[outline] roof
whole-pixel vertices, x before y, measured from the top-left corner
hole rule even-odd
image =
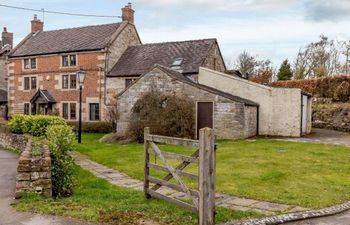
[[[36,101],[39,97],[42,97],[45,101],[47,103],[56,103],[56,101],[50,93],[49,91],[45,90],[40,90],[40,88],[32,98],[30,101],[32,103]]]
[[[7,91],[5,90],[0,89],[0,101],[1,103],[9,101],[8,100],[7,98],[8,94],[7,96]]]
[[[179,81],[190,85],[200,89],[211,93],[231,100],[237,102],[244,103],[245,105],[254,106],[259,106],[259,104],[249,100],[230,94],[211,87],[194,82],[188,78],[186,77],[181,73],[164,66],[157,64],[151,69],[152,71],[154,68],[158,68],[173,78]],[[118,96],[122,95],[125,91],[136,83],[135,81],[132,85],[131,85],[118,95]],[[148,71],[148,72],[142,75],[143,76],[147,74],[150,70]]]
[[[99,50],[105,48],[112,36],[116,31],[120,27],[121,23],[112,23],[114,24],[109,24],[89,26],[64,29],[48,31],[43,31],[31,34],[21,43],[16,47],[10,55],[10,57],[30,56],[39,55],[58,53],[73,52],[93,50]]]
[[[176,59],[180,58],[184,59],[181,65],[184,74],[194,73],[198,73],[199,68],[207,57],[211,46],[217,43],[216,39],[203,39],[201,40],[196,40],[176,42],[170,42],[147,44],[128,47],[126,51],[122,55],[110,72],[108,76],[114,76],[118,77],[123,76],[139,76],[150,70],[156,63],[170,68]]]

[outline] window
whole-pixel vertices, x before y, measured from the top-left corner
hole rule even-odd
[[[25,77],[23,78],[24,80],[24,90],[32,90],[37,88],[37,78],[35,77]]]
[[[68,105],[69,107],[68,103],[62,103],[62,116],[64,119],[68,119]]]
[[[125,88],[129,87],[135,80],[136,79],[126,79],[125,82]]]
[[[24,113],[25,115],[29,115],[30,113],[30,104],[28,103],[24,103]]]
[[[99,103],[90,103],[90,120],[92,121],[96,121],[100,119],[99,112]]]
[[[23,65],[24,69],[28,70],[26,69],[36,69],[37,67],[37,65],[36,58],[32,58],[30,59],[24,59],[23,61],[24,67]]]
[[[77,85],[77,78],[76,74],[71,74],[73,75],[63,75],[62,78],[62,89],[76,89]]]
[[[31,113],[32,115],[36,115],[36,104],[32,104],[31,107]]]
[[[24,77],[24,90],[29,90],[30,88],[30,77]]]
[[[70,103],[70,119],[72,120],[76,120],[76,103]]]
[[[62,89],[68,89],[69,85],[69,75],[63,75],[62,78]]]
[[[37,84],[36,77],[31,77],[31,89],[36,89],[37,88]]]
[[[77,79],[77,78],[76,74],[72,74],[71,76],[70,74],[70,88],[72,89],[76,89]]]
[[[66,55],[62,56],[62,67],[69,67],[76,66],[76,55]]]

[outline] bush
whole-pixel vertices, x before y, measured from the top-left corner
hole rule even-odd
[[[180,97],[176,96],[165,95],[155,91],[153,91],[146,94],[136,102],[132,109],[131,122],[128,129],[128,137],[134,140],[141,142],[143,141],[143,133],[144,127],[150,127],[151,132],[156,134],[168,136],[190,138],[194,138],[194,102],[185,96]]]
[[[68,196],[72,194],[73,179],[72,178],[74,166],[73,157],[72,159],[71,153],[74,149],[75,135],[70,127],[66,125],[54,125],[54,126],[48,126],[46,135],[48,140],[51,154],[52,164],[51,170],[52,174],[53,192],[53,196],[58,197],[63,197]]]
[[[350,83],[348,82],[343,81],[336,89],[334,93],[334,95],[333,99],[337,101],[346,102],[349,100],[350,94]]]
[[[115,132],[115,129],[113,128],[113,124],[109,122],[82,122],[82,131],[88,133],[108,133]],[[68,125],[73,126],[73,128],[76,132],[78,130],[78,126],[79,126],[78,122],[67,122]]]
[[[46,132],[48,126],[57,125],[65,125],[66,123],[64,119],[60,117],[56,116],[38,115],[16,115],[9,121],[9,125],[12,132],[22,134],[29,134],[35,136],[43,136],[47,133]]]

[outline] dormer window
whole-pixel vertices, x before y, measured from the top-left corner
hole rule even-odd
[[[182,58],[177,58],[177,60],[176,58],[171,66],[171,70],[172,69],[181,73],[183,72],[182,65],[184,59]]]
[[[76,55],[66,55],[62,56],[62,67],[71,67],[76,66]]]
[[[32,58],[28,59],[24,59],[23,62],[23,68],[26,70],[32,69],[36,69],[37,67],[37,65],[36,58]]]

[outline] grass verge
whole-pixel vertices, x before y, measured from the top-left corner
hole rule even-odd
[[[344,202],[350,200],[350,179],[348,175],[350,171],[350,149],[342,146],[287,142],[264,139],[258,139],[254,141],[240,140],[236,141],[228,140],[218,140],[219,148],[217,154],[217,191],[220,192],[243,197],[313,208],[320,208]],[[134,178],[143,179],[143,144],[134,144],[125,145],[113,144],[104,144],[97,141],[104,135],[100,134],[83,134],[83,145],[78,146],[78,151],[86,155],[93,160],[112,168],[122,171]],[[162,150],[190,155],[194,150],[176,146],[161,146]],[[196,173],[196,167],[191,167],[186,171]],[[152,159],[152,163],[159,163],[160,159]]]

